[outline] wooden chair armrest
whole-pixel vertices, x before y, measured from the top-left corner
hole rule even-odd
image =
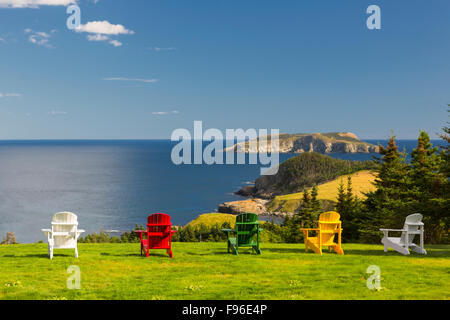
[[[383,232],[384,237],[388,237],[389,236],[389,232],[403,232],[401,233],[407,232],[407,230],[399,229],[378,229]]]
[[[302,228],[299,230],[301,230],[306,238],[307,240],[309,237],[309,231],[321,231],[320,230],[319,228]],[[320,232],[319,232],[319,236],[320,236]]]
[[[408,230],[400,229],[378,229],[381,231],[386,232],[384,231],[390,232],[388,231],[393,232],[405,232]]]
[[[141,242],[143,239],[143,234],[146,234],[147,232],[147,230],[133,230],[133,232],[136,232],[134,233],[139,234]]]
[[[52,230],[50,229],[41,229],[42,233],[43,231],[46,237],[47,236],[48,241],[50,241],[52,237]]]

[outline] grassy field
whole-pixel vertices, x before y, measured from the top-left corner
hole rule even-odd
[[[351,176],[354,195],[363,198],[365,192],[373,191],[375,188],[372,183],[374,181],[375,177],[371,171],[366,170],[353,173],[355,174],[341,176],[331,181],[318,186],[318,200],[329,200],[336,201],[338,193],[338,188],[341,181],[343,181],[346,187],[348,176]],[[277,211],[284,212],[294,212],[299,206],[304,192],[296,193],[278,196],[273,199],[267,206],[271,212]]]
[[[243,249],[239,256],[226,254],[226,243],[174,243],[174,260],[167,257],[163,251],[155,251],[149,259],[139,256],[139,244],[79,244],[80,258],[75,260],[72,250],[56,250],[54,260],[50,261],[46,255],[47,248],[45,244],[31,244],[8,246],[0,246],[0,299],[450,299],[450,246],[427,246],[428,256],[413,255],[404,256],[392,251],[384,253],[381,245],[344,244],[345,256],[327,253],[322,256],[304,252],[304,244],[262,244],[263,255],[253,255]],[[372,264],[381,268],[381,290],[373,291],[366,288],[367,268]],[[75,264],[81,268],[81,290],[66,289],[67,268]]]

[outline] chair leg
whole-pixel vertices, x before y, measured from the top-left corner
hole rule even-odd
[[[76,246],[75,249],[75,258],[78,258],[78,251]]]
[[[387,244],[384,244],[384,251],[385,253],[388,252],[388,248]]]
[[[53,248],[50,248],[50,260],[54,259],[53,258]]]

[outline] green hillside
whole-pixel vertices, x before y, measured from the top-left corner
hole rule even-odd
[[[281,164],[277,174],[264,176],[259,177],[255,182],[255,194],[278,195],[300,192],[305,188],[311,187],[315,184],[320,184],[335,179],[340,176],[353,173],[362,170],[372,169],[375,165],[370,161],[352,161],[332,158],[326,155],[315,153],[304,153],[300,155],[289,159]]]
[[[226,222],[230,223],[231,226],[234,227],[236,218],[236,216],[232,214],[212,213],[206,213],[200,215],[195,219],[191,221],[188,225],[192,227],[196,227],[202,225],[202,224],[209,227],[216,225],[221,225]]]

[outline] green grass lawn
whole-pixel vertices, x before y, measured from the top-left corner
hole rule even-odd
[[[413,255],[403,256],[393,251],[384,253],[381,245],[344,244],[345,256],[340,256],[330,252],[321,256],[311,253],[304,253],[304,244],[262,244],[263,255],[249,254],[250,250],[243,249],[239,256],[226,254],[226,243],[174,243],[174,259],[169,258],[159,249],[149,259],[139,256],[139,244],[79,244],[80,258],[75,260],[72,250],[55,250],[55,258],[51,262],[46,255],[47,249],[46,244],[31,244],[8,246],[0,246],[0,299],[450,299],[450,246],[427,246],[428,256]],[[381,270],[381,291],[371,291],[366,286],[366,268],[371,265],[378,265]],[[65,284],[69,275],[65,272],[70,265],[78,265],[81,270],[81,290],[68,290]]]

